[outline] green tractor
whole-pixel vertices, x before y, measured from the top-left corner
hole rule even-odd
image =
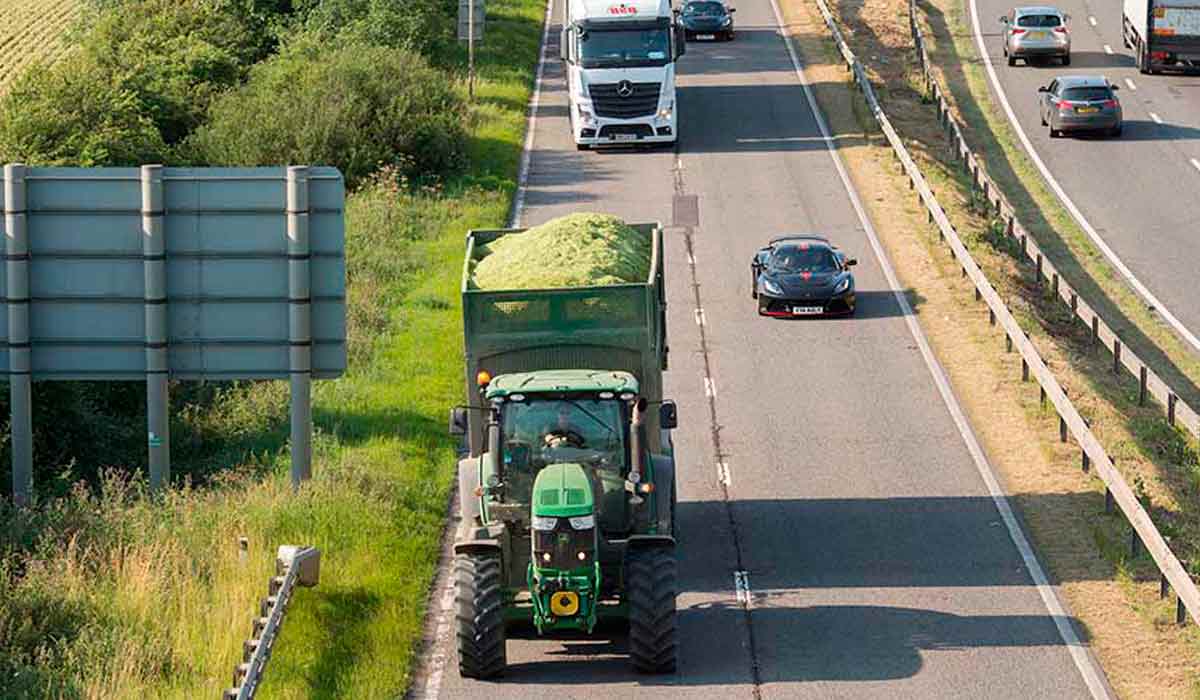
[[[464,437],[463,457],[458,464],[461,523],[453,546],[459,669],[464,678],[491,678],[506,670],[506,625],[523,621],[545,636],[566,631],[591,633],[605,617],[628,621],[630,656],[635,669],[649,673],[672,672],[676,663],[675,469],[670,433],[677,425],[675,404],[661,399],[662,371],[666,365],[665,299],[662,287],[661,228],[646,223],[657,251],[646,283],[542,290],[477,290],[469,282],[474,249],[512,231],[470,232],[462,290],[469,403],[451,412],[451,433]]]

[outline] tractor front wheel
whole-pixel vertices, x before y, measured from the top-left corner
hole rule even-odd
[[[629,550],[626,561],[626,588],[630,620],[630,649],[633,665],[640,673],[667,673],[675,671],[677,638],[675,600],[676,596],[676,561],[673,550],[661,546]]]
[[[503,612],[502,577],[501,560],[497,552],[459,554],[455,559],[454,566],[456,593],[457,642],[460,674],[467,678],[485,679],[500,675],[506,668],[506,637]]]

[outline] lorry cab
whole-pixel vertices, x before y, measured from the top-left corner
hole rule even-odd
[[[561,58],[566,62],[571,126],[575,143],[581,149],[603,144],[673,143],[677,138],[677,110],[675,84],[675,63],[685,50],[683,27],[677,22],[670,0],[569,0],[560,43]]]

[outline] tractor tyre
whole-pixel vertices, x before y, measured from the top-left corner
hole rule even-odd
[[[636,670],[643,673],[671,673],[676,667],[677,628],[676,623],[676,560],[672,549],[660,547],[648,547],[629,551],[626,558],[626,590],[630,620],[629,636],[631,659]]]
[[[503,599],[501,559],[497,552],[459,554],[455,559],[454,566],[456,597],[457,641],[460,674],[466,678],[485,679],[500,675],[506,668],[506,635],[503,611],[504,603]]]

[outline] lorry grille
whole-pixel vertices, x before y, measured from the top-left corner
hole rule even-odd
[[[619,83],[593,84],[588,87],[597,116],[623,119],[647,116],[654,114],[658,105],[661,86],[660,83],[628,83],[633,91],[627,96],[621,96],[618,92]]]

